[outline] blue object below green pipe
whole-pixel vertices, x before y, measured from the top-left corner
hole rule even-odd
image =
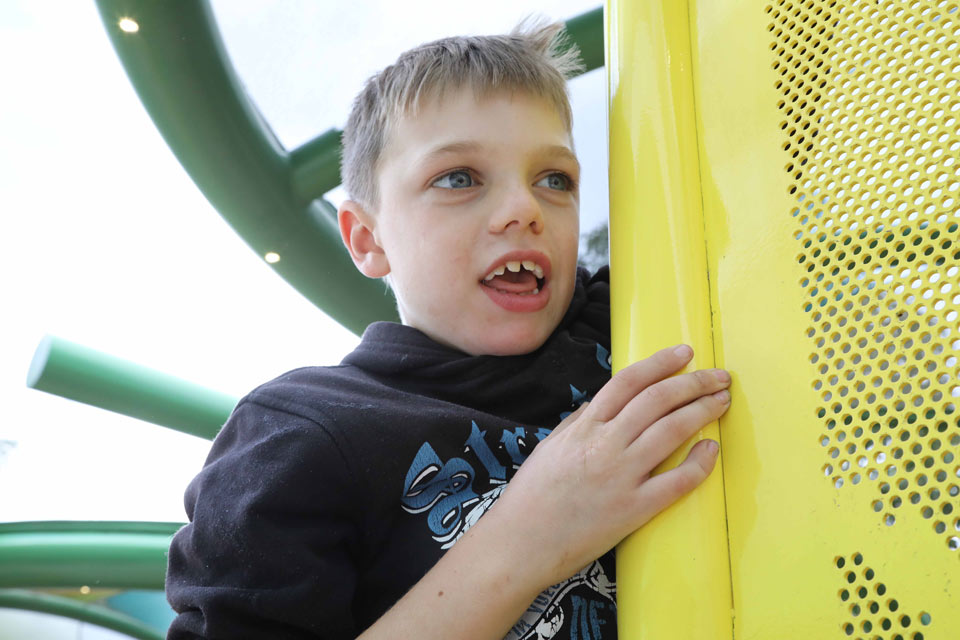
[[[142,622],[124,614],[112,610],[99,604],[82,602],[70,598],[20,589],[0,589],[0,608],[6,608],[33,611],[61,616],[81,621],[115,631],[140,640],[164,640],[165,632],[153,628]]]

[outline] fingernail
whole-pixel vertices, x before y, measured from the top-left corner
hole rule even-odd
[[[730,394],[728,390],[721,390],[723,391],[716,392],[713,396],[720,401],[725,404],[730,402]]]
[[[684,358],[689,358],[692,354],[692,350],[689,346],[684,344],[685,345],[680,345],[674,349],[674,353],[679,357]]]
[[[722,383],[726,383],[731,381],[730,374],[726,370],[720,369],[715,369],[715,375],[718,381]]]
[[[716,455],[719,450],[719,446],[718,442],[709,439],[707,446],[708,453],[712,455]]]

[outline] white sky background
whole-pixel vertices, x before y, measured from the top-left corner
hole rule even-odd
[[[5,245],[0,255],[0,297],[3,306],[0,357],[0,521],[73,519],[184,521],[182,491],[202,465],[210,442],[26,388],[25,378],[34,349],[44,334],[52,334],[238,396],[280,373],[299,366],[336,364],[359,340],[301,297],[252,252],[205,200],[164,143],[135,94],[111,46],[93,2],[5,0],[0,7],[0,195]],[[355,2],[215,0],[213,4],[230,56],[251,95],[285,146],[292,148],[345,121],[350,102],[366,78],[412,45],[448,35],[505,32],[530,12],[564,20],[600,5],[598,0],[487,0],[480,9],[462,9],[440,0]],[[572,82],[576,145],[584,168],[582,184],[583,229],[592,228],[606,216],[606,140],[603,72],[598,70]]]

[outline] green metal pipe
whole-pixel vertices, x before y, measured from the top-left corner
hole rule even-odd
[[[211,440],[223,425],[238,399],[227,395],[57,337],[47,336],[39,343],[28,372],[26,386]]]
[[[342,131],[331,129],[291,152],[290,158],[292,169],[292,184],[294,191],[302,202],[306,203],[319,198],[340,184],[340,152]]]
[[[341,243],[336,223],[313,202],[305,204],[303,196],[297,192],[290,157],[243,89],[228,58],[208,2],[199,0],[166,0],[160,3],[137,0],[96,0],[103,23],[130,80],[162,136],[199,189],[240,236],[262,257],[272,253],[280,258],[270,266],[311,301],[353,332],[360,333],[371,320],[398,319],[393,298],[381,283],[366,278],[356,270]]]
[[[120,522],[49,522],[0,523],[0,588],[78,588],[82,586],[112,589],[163,589],[166,566],[166,556],[172,536],[183,525],[178,523]]]
[[[0,589],[0,608],[5,608],[32,611],[60,616],[88,623],[118,632],[139,640],[163,640],[165,634],[127,615],[113,611],[106,607],[97,604],[81,602],[65,597],[19,589]]]
[[[605,62],[604,57],[605,53],[604,42],[603,7],[598,7],[566,21],[566,29],[571,39],[579,48],[587,72],[604,66]]]

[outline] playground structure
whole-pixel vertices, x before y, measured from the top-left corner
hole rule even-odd
[[[664,345],[687,341],[698,353],[692,367],[724,366],[735,374],[731,412],[701,435],[721,441],[720,465],[706,485],[626,541],[618,551],[620,638],[944,638],[960,629],[960,611],[951,581],[960,576],[960,434],[954,398],[958,396],[960,164],[960,11],[953,1],[692,0],[675,2],[610,2],[606,14],[610,123],[614,368],[618,368]],[[338,131],[329,131],[289,154],[276,144],[232,74],[206,3],[151,4],[99,1],[108,33],[150,115],[200,189],[250,246],[308,298],[353,330],[396,313],[383,291],[357,276],[342,250],[323,194],[339,182],[336,170]],[[162,588],[165,544],[176,525],[22,523],[0,526],[1,604],[87,619],[137,637],[160,637],[160,630],[121,604],[78,606],[76,599],[43,591],[84,586],[115,590]],[[157,423],[213,436],[233,400],[53,338],[39,350],[31,375],[32,386]],[[602,12],[598,9],[568,23],[590,69],[604,64]]]

